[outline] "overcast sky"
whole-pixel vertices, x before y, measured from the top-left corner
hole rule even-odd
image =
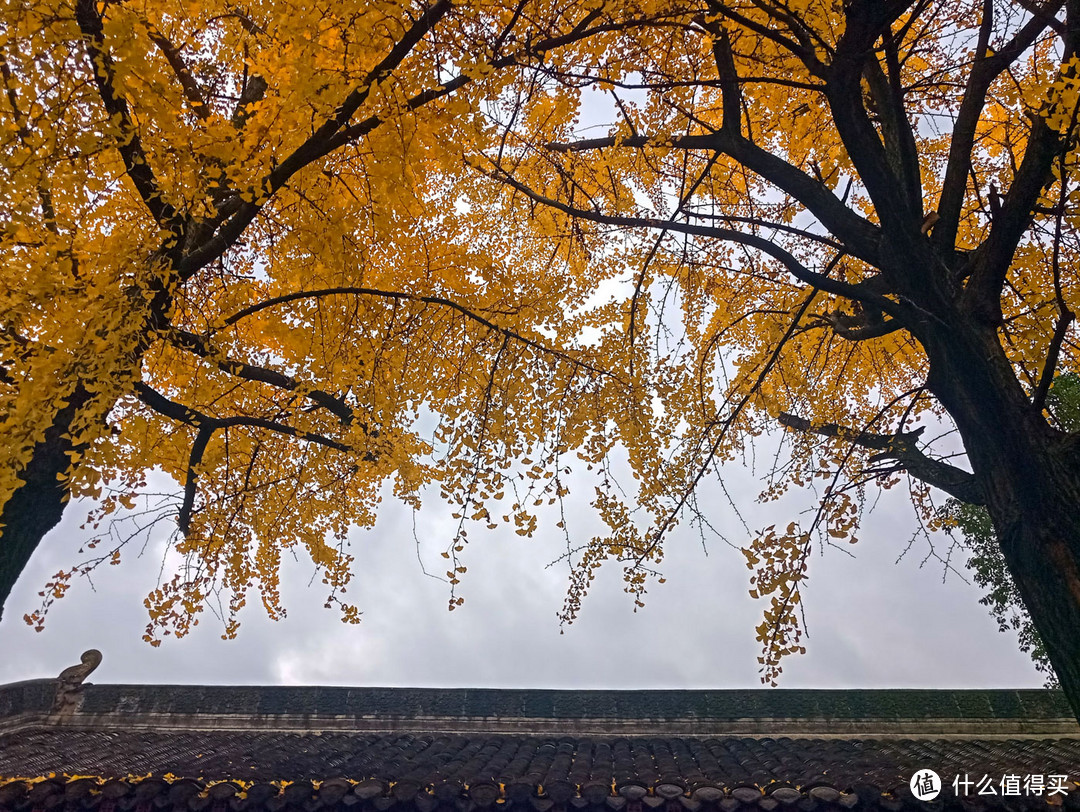
[[[561,631],[557,618],[567,582],[565,565],[546,566],[564,549],[550,525],[528,541],[509,531],[475,532],[465,554],[464,607],[448,613],[446,585],[424,574],[417,554],[431,571],[442,572],[440,553],[453,533],[450,509],[434,500],[415,517],[420,549],[413,543],[412,514],[388,499],[375,529],[352,534],[357,579],[350,593],[364,612],[361,624],[347,627],[322,606],[325,595],[318,583],[309,587],[313,567],[304,560],[286,566],[283,594],[289,614],[282,622],[267,621],[256,599],[244,613],[238,640],[221,641],[221,624],[210,615],[185,639],[166,638],[158,649],[140,641],[147,617],[141,600],[158,582],[164,544],[156,540],[140,558],[131,550],[121,565],[100,570],[93,589],[81,581],[52,609],[45,632],[35,633],[21,618],[38,605],[37,592],[53,573],[77,560],[76,550],[86,536],[77,523],[86,510],[69,510],[67,519],[47,537],[8,601],[0,631],[0,683],[55,675],[90,647],[100,648],[105,658],[93,681],[114,683],[299,684],[461,687],[716,688],[759,687],[755,634],[763,605],[748,596],[748,572],[740,553],[715,540],[706,553],[697,534],[684,528],[668,539],[664,584],[651,588],[645,609],[635,613],[614,566],[604,573],[588,597],[579,622]],[[979,600],[981,590],[944,571],[925,540],[918,540],[898,563],[916,526],[911,508],[899,487],[885,494],[850,556],[833,548],[814,555],[804,597],[810,635],[807,655],[789,659],[780,687],[1039,687],[1043,682],[1011,634],[1002,634]],[[812,500],[806,493],[785,504],[757,505],[752,500],[760,485],[748,469],[729,464],[724,478],[751,528],[786,523]],[[713,484],[703,503],[717,505],[710,518],[735,544],[748,541],[741,524]],[[583,535],[594,529],[587,505],[573,505],[569,526]]]

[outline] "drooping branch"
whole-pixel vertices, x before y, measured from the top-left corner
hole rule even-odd
[[[640,566],[648,555],[660,544],[666,534],[675,524],[697,490],[698,486],[709,470],[729,432],[752,399],[756,395],[778,361],[789,339],[797,333],[802,320],[820,290],[814,287],[796,310],[784,334],[778,342],[761,368],[754,382],[740,398],[726,418],[720,421],[719,414],[709,427],[714,437],[695,472],[673,505],[653,532],[649,542],[636,558],[636,565]],[[827,270],[831,271],[842,255],[838,254]]]
[[[218,430],[236,427],[258,428],[343,452],[353,452],[357,450],[348,445],[316,433],[304,431],[272,419],[240,415],[223,418],[216,418],[172,400],[142,382],[136,382],[135,391],[140,401],[156,412],[177,421],[197,428],[196,436],[191,447],[185,480],[185,491],[178,517],[178,526],[181,533],[188,534],[197,491],[198,469],[213,434]],[[365,452],[364,459],[370,462],[376,458],[370,452]]]
[[[881,452],[870,460],[895,459],[910,475],[967,503],[981,505],[986,503],[985,494],[973,475],[953,465],[929,457],[918,448],[917,441],[923,429],[891,435],[855,430],[834,424],[815,426],[810,420],[787,413],[781,413],[778,418],[781,425],[794,430],[846,441],[864,448]]]

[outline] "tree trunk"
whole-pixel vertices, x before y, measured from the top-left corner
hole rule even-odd
[[[68,499],[68,485],[59,478],[71,467],[69,451],[77,450],[70,438],[70,428],[78,411],[91,398],[80,384],[70,397],[66,406],[57,412],[43,439],[34,448],[29,462],[19,476],[23,483],[0,509],[0,620],[2,620],[4,606],[17,580],[44,536],[59,522]]]
[[[73,431],[77,435],[88,426],[102,426],[124,388],[123,382],[137,380],[142,358],[152,339],[167,322],[166,314],[171,304],[171,292],[166,282],[151,277],[150,286],[155,292],[146,312],[132,309],[128,329],[113,334],[122,349],[126,340],[134,336],[131,348],[117,352],[119,365],[87,387],[77,364],[71,363],[69,376],[75,383],[62,409],[57,410],[42,440],[35,445],[28,463],[18,476],[23,483],[0,508],[0,621],[3,617],[3,609],[16,581],[45,535],[59,522],[70,495],[67,474],[77,468],[79,463],[72,461],[71,451],[77,460],[86,449],[85,441],[77,444],[71,439]],[[139,301],[137,289],[124,290],[124,294],[133,302]],[[175,257],[165,256],[167,260],[175,265]]]
[[[993,327],[971,327],[972,322],[957,314],[953,328],[924,343],[931,361],[928,385],[957,423],[974,473],[983,490],[1005,560],[1075,715],[1080,721],[1080,460],[1075,439],[1049,425],[1019,384]]]
[[[1080,721],[1080,503],[1074,496],[1071,503],[1059,502],[1059,509],[1051,514],[1044,514],[1035,521],[1026,521],[1005,530],[999,537],[1005,560],[1036,628],[1042,638],[1045,648],[1074,714]]]

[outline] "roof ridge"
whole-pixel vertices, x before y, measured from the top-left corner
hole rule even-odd
[[[0,730],[61,721],[66,725],[89,727],[112,725],[182,729],[212,729],[401,731],[412,729],[470,732],[588,735],[791,735],[806,736],[873,735],[958,736],[1053,735],[1080,736],[1080,730],[1061,691],[1045,689],[589,689],[407,688],[315,686],[243,686],[84,684],[70,708],[59,718],[54,707],[57,680],[34,680],[0,686]]]

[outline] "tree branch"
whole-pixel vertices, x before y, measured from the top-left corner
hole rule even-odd
[[[322,390],[306,387],[294,378],[278,371],[226,358],[209,346],[201,336],[174,327],[167,335],[169,342],[202,358],[213,360],[219,369],[229,374],[248,380],[267,384],[288,391],[301,390],[306,398],[337,416],[343,423],[350,424],[354,416],[354,410],[343,399]]]
[[[849,341],[856,342],[882,337],[905,328],[897,319],[869,319],[865,313],[857,316],[850,315],[839,312],[833,312],[818,315],[819,322],[808,325],[808,329],[815,327],[828,327],[832,329],[834,334]]]
[[[29,120],[20,107],[15,85],[15,80],[8,61],[4,58],[0,63],[0,76],[3,80],[18,135],[24,146],[32,150]],[[46,227],[56,235],[58,229],[51,191],[43,176],[37,186],[38,194]]]
[[[843,440],[868,449],[883,452],[871,458],[871,462],[885,457],[897,460],[910,475],[967,503],[981,505],[986,504],[986,497],[973,475],[955,466],[926,456],[917,446],[917,439],[924,429],[891,435],[857,431],[834,424],[815,426],[809,420],[787,413],[781,413],[778,419],[782,426],[798,431]]]
[[[1072,311],[1066,308],[1059,318],[1047,354],[1037,388],[1033,396],[1033,405],[1040,413],[1043,408],[1053,380],[1061,347],[1069,327],[1076,317]]]
[[[812,75],[823,78],[825,71],[825,67],[817,57],[812,48],[806,48],[797,40],[786,37],[766,25],[748,17],[729,7],[727,3],[714,2],[709,4],[710,12],[718,14],[772,42],[794,55],[805,65]]]
[[[224,319],[223,325],[231,326],[243,319],[263,310],[301,299],[340,295],[369,296],[448,307],[490,330],[522,343],[540,353],[552,356],[593,374],[617,378],[615,374],[577,359],[565,352],[545,345],[508,328],[503,327],[455,301],[441,297],[361,287],[344,286],[308,291],[300,291],[271,298],[249,306]]]
[[[962,304],[984,324],[999,325],[1002,320],[1000,296],[1018,244],[1031,224],[1034,208],[1051,177],[1052,164],[1067,136],[1061,136],[1047,125],[1045,119],[1040,116],[1033,122],[1023,160],[997,214],[993,219],[990,232],[985,240],[973,253],[971,260],[972,273],[964,290]]]
[[[652,539],[636,557],[636,566],[640,566],[648,555],[658,546],[666,533],[676,522],[709,469],[729,431],[753,396],[757,394],[778,360],[787,342],[798,330],[799,323],[820,291],[814,287],[797,309],[791,322],[763,365],[751,387],[744,393],[727,417],[721,421],[718,414],[708,428],[709,432],[719,428],[701,463],[673,506],[668,510],[652,535]],[[829,266],[830,271],[842,255],[838,255]],[[706,439],[704,435],[699,442],[699,446]]]
[[[740,136],[721,131],[712,134],[686,135],[662,139],[664,148],[713,150],[733,158],[805,206],[824,227],[844,243],[845,252],[876,266],[879,262],[879,228],[858,215],[837,198],[827,186],[786,161],[762,149]],[[610,136],[564,143],[555,142],[544,145],[555,152],[576,152],[620,146],[642,148],[658,145],[661,140],[648,136],[628,137]]]
[[[724,228],[673,222],[654,218],[609,215],[577,208],[542,195],[517,180],[501,167],[493,166],[493,172],[499,179],[535,201],[577,218],[603,224],[639,228],[664,229],[680,233],[706,237],[733,242],[757,249],[781,262],[793,276],[805,283],[823,291],[847,298],[872,304],[896,318],[902,318],[903,314],[898,304],[882,296],[810,270],[780,245],[762,237]]]
[[[826,93],[835,126],[847,153],[870,197],[884,230],[896,233],[906,233],[919,228],[923,215],[921,200],[910,201],[907,194],[909,186],[891,167],[885,147],[870,118],[863,100],[862,81],[867,74],[868,63],[875,60],[874,43],[891,30],[891,25],[909,3],[892,0],[854,0],[846,4],[846,18],[844,31],[839,40],[827,74]]]
[[[440,0],[419,16],[386,56],[368,73],[358,87],[354,89],[323,124],[265,177],[263,191],[268,195],[275,193],[298,171],[327,154],[339,145],[334,140],[367,98],[373,86],[391,74],[451,7],[451,0]],[[240,204],[224,218],[220,215],[213,224],[218,233],[182,259],[178,270],[182,279],[186,279],[225,252],[256,217],[263,204],[251,201]],[[370,130],[382,122],[376,117],[372,117]],[[79,0],[80,4],[93,4],[95,0]]]
[[[124,163],[126,173],[131,179],[144,203],[159,225],[170,229],[179,237],[183,230],[184,223],[175,208],[164,199],[153,172],[149,164],[126,100],[122,95],[118,95],[113,83],[114,65],[111,55],[105,50],[103,23],[96,0],[77,0],[75,16],[86,45],[92,72],[105,108],[110,118],[118,121],[121,133],[115,143]]]
[[[987,100],[987,93],[994,80],[1022,54],[1049,25],[1046,14],[1052,19],[1065,0],[1051,0],[1044,7],[1045,14],[1035,14],[1003,48],[992,54],[988,53],[990,32],[992,27],[992,3],[986,0],[976,47],[975,61],[972,67],[953,129],[938,210],[941,220],[936,224],[932,239],[935,245],[951,251],[954,247],[971,167],[971,157],[977,125]]]
[[[215,431],[235,427],[259,428],[343,452],[356,452],[351,446],[316,433],[304,431],[277,421],[259,417],[239,416],[216,418],[181,404],[168,398],[142,382],[135,382],[135,391],[140,401],[153,410],[172,419],[197,428],[196,436],[191,448],[185,482],[185,492],[178,518],[178,527],[185,536],[189,530],[197,489],[198,473],[197,468]],[[376,458],[370,452],[365,452],[364,459],[371,462]]]
[[[184,257],[180,265],[180,277],[185,280],[226,252],[262,209],[262,204],[242,201],[238,196],[219,208],[219,215],[210,225],[218,233]],[[317,132],[265,178],[264,184],[270,195],[279,190],[296,171],[337,149],[365,136],[384,122],[379,116],[375,115],[351,125],[343,125],[321,141],[316,141]],[[626,27],[631,23],[609,24],[587,27],[600,13],[593,9],[569,33],[531,43],[515,53],[490,62],[490,66],[495,70],[521,63],[521,61],[594,34],[616,31]],[[474,81],[472,76],[462,74],[443,84],[417,93],[404,104],[406,109],[415,110],[430,102],[448,95]],[[410,38],[422,23],[430,29],[452,4],[448,0],[442,0],[420,19],[409,33]],[[389,73],[391,60],[390,56],[379,65]],[[405,59],[398,44],[391,56]]]
[[[883,36],[885,60],[888,68],[887,74],[877,59],[868,58],[865,74],[872,97],[875,101],[880,118],[887,160],[892,170],[901,181],[904,193],[911,207],[918,210],[923,209],[922,198],[921,170],[915,136],[905,107],[904,92],[901,82],[901,70],[897,43],[889,27]]]
[[[941,248],[954,249],[960,224],[960,215],[971,169],[971,152],[975,143],[975,129],[986,105],[987,95],[991,84],[1030,47],[1044,30],[1051,26],[1047,16],[1051,19],[1064,4],[1064,0],[1051,0],[1044,7],[1045,14],[1034,14],[1006,45],[991,55],[988,50],[991,24],[993,24],[993,3],[986,1],[975,51],[975,61],[964,90],[949,146],[941,197],[936,209],[941,219],[934,228],[933,243]],[[1061,26],[1061,34],[1065,37],[1065,29]]]
[[[190,72],[179,51],[165,35],[154,25],[147,21],[146,25],[149,38],[158,46],[177,78],[185,95],[192,107],[193,111],[199,119],[206,120],[210,112],[202,93],[194,77]]]

